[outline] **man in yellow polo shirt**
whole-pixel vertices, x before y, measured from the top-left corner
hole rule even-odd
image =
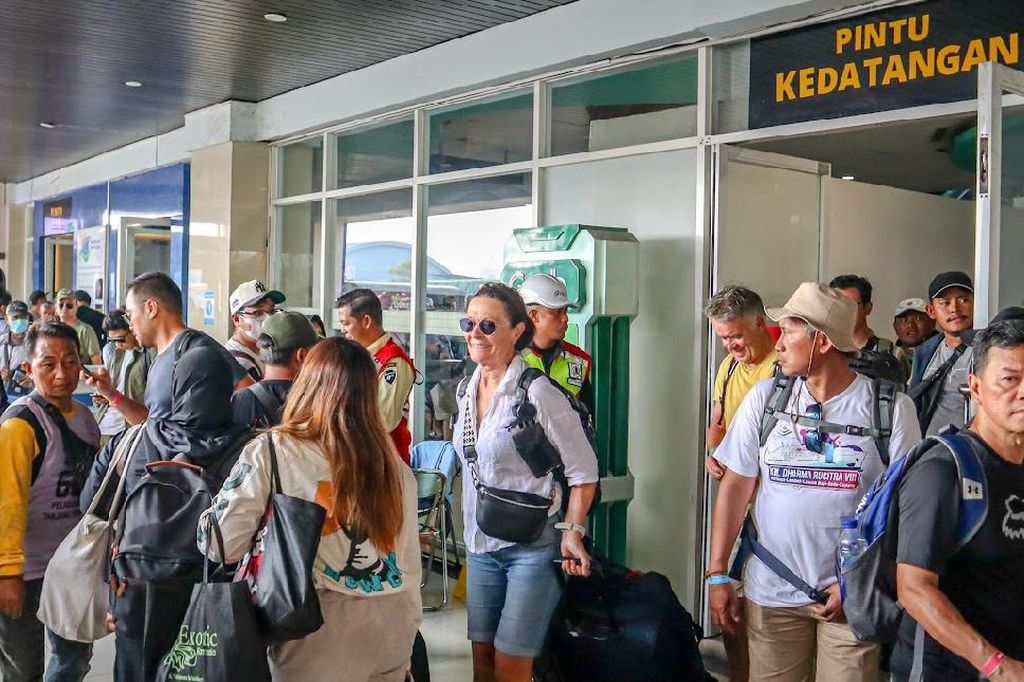
[[[776,370],[775,340],[769,331],[763,301],[757,293],[745,287],[731,285],[723,288],[712,297],[705,306],[705,312],[713,329],[728,353],[719,366],[714,386],[714,399],[710,421],[706,434],[708,452],[705,463],[710,476],[716,480],[721,480],[726,468],[710,454],[721,442],[729,425],[746,395],[757,382],[771,378]],[[747,682],[749,665],[745,630],[741,627],[736,635],[723,635],[728,661],[730,681]]]

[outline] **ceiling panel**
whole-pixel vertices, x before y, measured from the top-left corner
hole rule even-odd
[[[182,125],[184,113],[228,100],[256,101],[565,4],[572,0],[191,0],[4,0],[0,21],[0,182],[20,181]],[[266,12],[284,13],[289,19],[280,25],[262,19]],[[143,88],[125,88],[127,80],[142,81]],[[40,122],[57,124],[53,130],[42,129]]]

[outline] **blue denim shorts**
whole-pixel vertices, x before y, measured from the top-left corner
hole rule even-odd
[[[560,558],[560,533],[552,529],[553,519],[540,542],[527,545],[515,545],[493,552],[468,554],[467,598],[468,626],[468,639],[474,642],[492,643],[499,652],[512,656],[535,657],[542,652],[549,624],[561,597],[560,567],[554,564],[554,560]]]

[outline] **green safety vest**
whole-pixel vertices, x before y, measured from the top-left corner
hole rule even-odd
[[[540,353],[532,348],[525,349],[522,354],[524,360],[529,366],[539,369],[544,372],[574,396],[579,394],[585,381],[589,379],[589,375],[592,363],[591,356],[582,349],[563,340],[560,344],[560,351],[549,367],[544,367],[544,361]]]

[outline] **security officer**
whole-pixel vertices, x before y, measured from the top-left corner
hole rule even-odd
[[[418,373],[412,360],[405,351],[383,327],[383,313],[380,299],[374,291],[360,287],[340,295],[334,304],[344,335],[362,345],[372,355],[378,374],[378,401],[384,426],[389,432],[399,454],[406,464],[410,464],[412,436],[408,424],[409,407],[407,402]]]
[[[535,327],[535,332],[531,346],[523,351],[523,357],[527,364],[543,371],[570,393],[576,396],[593,414],[593,396],[590,378],[592,359],[586,351],[564,340],[568,324],[568,309],[570,305],[565,284],[551,274],[541,273],[527,277],[519,289]]]

